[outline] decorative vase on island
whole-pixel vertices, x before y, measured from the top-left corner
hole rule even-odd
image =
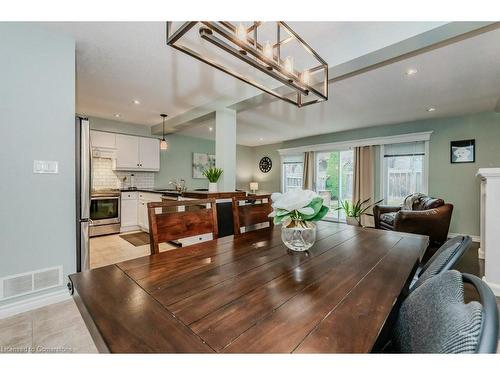
[[[309,221],[298,220],[294,220],[287,226],[283,225],[281,235],[282,240],[286,247],[294,251],[300,252],[305,251],[312,247],[315,242],[316,238],[316,223]]]
[[[217,189],[218,184],[216,183],[209,182],[208,188],[208,192],[213,193],[217,192],[218,191],[218,187]]]

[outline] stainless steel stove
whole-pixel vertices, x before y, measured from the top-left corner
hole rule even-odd
[[[90,212],[90,229],[89,233],[90,237],[109,234],[119,233],[120,231],[121,216],[120,207],[120,190],[96,190],[91,193]]]

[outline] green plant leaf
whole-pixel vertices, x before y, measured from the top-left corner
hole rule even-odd
[[[309,220],[316,216],[320,211],[323,205],[323,198],[319,197],[316,197],[312,199],[312,201],[305,207],[309,207],[313,208],[314,211],[315,212],[309,215],[300,214],[303,220]]]
[[[202,174],[212,183],[216,183],[219,179],[222,174],[223,174],[223,170],[221,168],[217,168],[214,167],[210,168],[203,170]]]
[[[275,216],[273,220],[274,224],[277,225],[281,224],[282,222],[288,218],[292,217],[291,216],[289,213],[288,215],[280,216]]]
[[[318,221],[320,220],[328,213],[329,209],[327,206],[322,206],[318,213],[311,219],[309,220],[314,221]]]

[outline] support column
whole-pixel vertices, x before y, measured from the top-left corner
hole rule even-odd
[[[215,128],[216,134],[216,166],[224,171],[218,183],[218,189],[220,192],[235,191],[236,185],[236,111],[229,109],[216,110],[216,124]]]
[[[481,191],[482,195],[481,200],[481,251],[484,255],[485,261],[485,274],[483,278],[493,291],[496,296],[500,296],[500,249],[498,245],[500,242],[500,232],[498,229],[500,225],[500,217],[498,213],[500,209],[500,168],[480,168],[477,174],[481,179]]]

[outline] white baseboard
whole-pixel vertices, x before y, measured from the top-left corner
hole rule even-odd
[[[448,233],[448,238],[452,238],[458,236],[470,236],[473,242],[480,242],[480,236],[472,235],[468,234],[456,233]]]
[[[120,227],[120,233],[124,233],[134,231],[138,231],[142,229],[137,225],[133,226],[128,226]]]
[[[483,276],[483,280],[491,289],[495,295],[495,296],[500,297],[500,285],[498,284],[492,283],[487,281],[485,276]]]
[[[70,299],[71,297],[67,289],[63,287],[62,289],[52,292],[34,296],[0,306],[0,319],[6,318],[11,316],[25,312]]]
[[[485,258],[485,252],[481,249],[483,248],[478,248],[478,258],[484,260]]]

